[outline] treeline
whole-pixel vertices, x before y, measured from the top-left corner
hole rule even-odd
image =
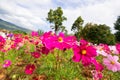
[[[91,42],[95,44],[103,43],[111,45],[113,45],[117,42],[120,42],[120,17],[119,15],[115,23],[114,24],[114,29],[116,30],[115,34],[112,34],[110,28],[110,27],[105,24],[101,24],[89,23],[85,24],[85,26],[83,26],[84,22],[84,21],[81,16],[77,16],[79,17],[73,22],[73,25],[71,25],[71,31],[73,31],[75,36],[76,36],[77,40],[83,39],[87,39],[86,40]],[[67,31],[65,26],[63,26],[63,22],[67,20],[68,19],[64,16],[63,15],[63,11],[61,7],[58,7],[58,8],[54,10],[52,9],[50,9],[49,13],[48,11],[48,15],[46,19],[51,23],[51,28],[56,32],[54,33],[58,33],[62,31],[63,32],[66,34],[67,34]]]

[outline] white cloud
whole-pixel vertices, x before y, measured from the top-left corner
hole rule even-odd
[[[90,22],[101,24],[107,24],[107,25],[112,27],[113,30],[113,24],[118,16],[120,15],[120,0],[56,0],[36,0],[0,0],[0,18],[4,19],[5,20],[13,23],[20,26],[34,30],[37,30],[39,28],[44,29],[46,31],[50,30],[49,26],[50,26],[46,20],[47,14],[49,10],[50,9],[54,9],[58,7],[56,6],[61,6],[63,10],[64,14],[67,18],[67,21],[64,22],[64,25],[67,26],[67,30],[70,32],[71,27],[73,23],[76,19],[78,16],[82,16],[82,19],[83,17],[85,23]]]
[[[68,18],[69,22],[64,24],[68,26],[69,26],[69,24],[73,23],[75,19],[77,19],[78,16],[82,16],[83,19],[85,23],[89,22],[101,24],[106,24],[111,27],[112,31],[113,29],[114,24],[113,26],[113,24],[115,21],[118,15],[120,15],[120,9],[119,11],[120,7],[120,1],[118,0],[107,0],[102,3],[95,3],[97,4],[87,6],[81,7],[78,6],[78,7],[74,9],[73,7],[71,10],[71,7],[66,8],[66,10],[64,11],[66,15]],[[68,27],[69,29],[70,31],[70,27]]]
[[[4,19],[5,20],[13,23],[23,27],[28,28],[32,30],[36,30],[41,27],[43,29],[42,27],[47,26],[47,24],[45,20],[42,19],[45,17],[45,11],[41,9],[42,8],[36,6],[36,4],[44,5],[45,4],[49,4],[50,0],[47,0],[43,1],[43,3],[38,0],[33,1],[35,2],[30,2],[30,0],[19,0],[19,1],[17,0],[9,1],[9,4],[5,4],[8,3],[8,0],[3,0],[1,1],[0,2],[0,10],[2,10],[2,11],[7,13],[5,14],[0,14],[0,18]],[[31,10],[34,8],[39,11],[36,13],[40,15],[36,15],[36,14],[35,10]],[[31,6],[32,4],[32,8],[30,8]],[[24,6],[21,6],[22,5]]]

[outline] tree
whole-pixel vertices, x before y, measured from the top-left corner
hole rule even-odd
[[[104,24],[98,24],[100,25],[97,24],[87,23],[83,29],[82,32],[82,37],[87,40],[93,43],[97,44],[101,43],[110,44],[110,45],[115,44],[115,38],[113,34],[111,33],[110,28],[110,27]]]
[[[65,27],[66,26],[62,26],[61,32],[64,32],[66,36],[67,34],[68,36],[68,32]]]
[[[38,34],[40,35],[44,34],[44,31],[40,29],[38,29]]]
[[[59,7],[55,10],[50,9],[50,11],[48,13],[47,21],[49,21],[49,22],[54,24],[55,25],[51,26],[53,30],[54,28],[55,33],[56,33],[61,30],[62,30],[63,26],[62,25],[63,20],[64,21],[68,19],[64,16],[63,17],[63,12],[61,8],[62,7]]]
[[[114,26],[115,30],[117,30],[115,34],[116,41],[119,42],[120,42],[120,17],[119,15],[115,23],[114,22]]]
[[[83,27],[83,23],[84,21],[81,17],[80,15],[75,21],[72,26],[71,31],[74,31],[75,35],[79,41]]]

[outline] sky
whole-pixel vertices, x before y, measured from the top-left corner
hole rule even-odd
[[[75,20],[80,16],[82,17],[84,21],[84,26],[86,23],[90,23],[105,24],[111,27],[112,32],[114,32],[114,24],[118,16],[120,16],[120,0],[0,0],[0,18],[4,20],[15,24],[19,26],[33,30],[37,30],[40,29],[45,31],[49,31],[51,30],[50,26],[51,24],[46,20],[47,16],[48,13],[50,9],[54,9],[53,10],[57,9],[57,7],[61,7],[63,11],[63,14],[66,18],[67,16],[67,21],[64,21],[63,24],[65,26],[69,33],[73,33],[71,31],[71,27]]]

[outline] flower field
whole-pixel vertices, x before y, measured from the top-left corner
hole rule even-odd
[[[120,45],[118,42],[116,45],[98,44],[100,45],[93,44],[83,39],[79,41],[77,41],[75,36],[67,36],[63,33],[62,32],[57,35],[51,31],[47,32],[46,32],[42,35],[38,35],[38,33],[36,32],[31,32],[31,35],[15,34],[10,35],[6,38],[2,38],[4,37],[0,36],[0,80],[120,80],[120,52]]]

